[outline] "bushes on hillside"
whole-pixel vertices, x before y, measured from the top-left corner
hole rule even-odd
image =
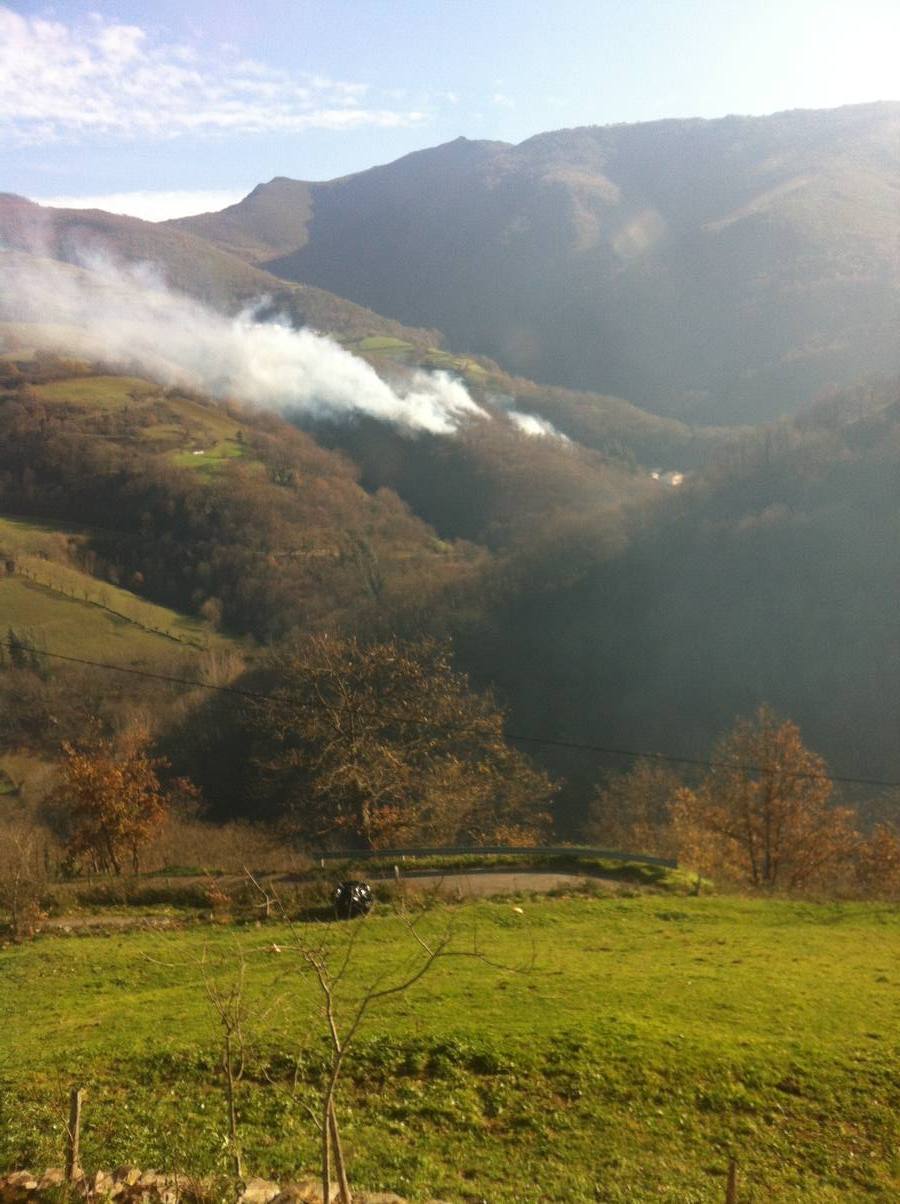
[[[797,725],[777,718],[765,705],[749,718],[741,718],[715,745],[706,775],[690,788],[670,766],[642,760],[628,773],[618,775],[605,784],[591,804],[587,832],[591,839],[640,852],[676,855],[683,864],[719,881],[753,889],[893,896],[900,894],[900,834],[888,823],[879,824],[867,835],[859,831],[860,820],[854,809],[833,803],[833,785],[823,760],[803,745]]]

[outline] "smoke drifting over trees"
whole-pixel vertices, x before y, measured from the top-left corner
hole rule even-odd
[[[413,430],[450,434],[464,419],[485,415],[461,383],[445,373],[416,371],[391,387],[370,366],[329,339],[308,329],[296,330],[284,322],[259,320],[259,308],[248,307],[232,319],[169,287],[151,265],[120,266],[95,254],[82,256],[84,271],[49,260],[7,253],[2,256],[4,287],[0,307],[0,321],[40,323],[34,335],[46,348],[121,363],[163,382],[279,411],[316,416],[362,413]]]

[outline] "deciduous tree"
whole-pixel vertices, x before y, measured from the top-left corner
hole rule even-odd
[[[804,746],[796,723],[779,720],[765,705],[750,718],[740,718],[714,749],[713,766],[697,791],[679,790],[672,811],[681,857],[713,875],[725,871],[754,887],[792,889],[805,886],[826,875],[841,858],[851,853],[858,839],[852,825],[853,811],[831,805],[832,785],[824,760]]]
[[[73,866],[88,865],[92,871],[120,874],[126,865],[138,872],[141,850],[166,819],[168,806],[156,772],[164,762],[149,755],[143,738],[138,737],[118,752],[109,741],[101,740],[83,748],[65,743],[60,780],[49,800],[49,807],[63,834],[69,859]]]
[[[409,644],[394,640],[378,644],[315,635],[274,653],[269,659],[273,699],[253,706],[250,732],[259,788],[272,811],[287,813],[309,841],[379,848],[413,841],[474,843],[495,839],[498,829],[511,826],[536,836],[547,823],[546,811],[554,790],[552,782],[503,741],[503,717],[490,696],[473,693],[465,677],[453,669],[446,646],[426,641]]]
[[[682,784],[680,778],[668,765],[645,758],[637,761],[627,773],[616,774],[603,785],[590,805],[586,834],[589,840],[616,849],[662,856],[673,855],[675,842],[671,822],[671,807]]]

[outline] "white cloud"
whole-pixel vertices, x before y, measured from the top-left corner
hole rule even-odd
[[[421,111],[363,104],[368,85],[306,73],[293,74],[241,56],[235,47],[220,46],[201,56],[194,47],[156,43],[138,26],[113,23],[96,14],[79,24],[23,16],[0,4],[0,144],[26,145],[82,136],[170,138],[185,134],[299,132],[314,128],[337,130],[364,127],[390,128],[417,124],[425,118]]]
[[[156,191],[135,191],[93,195],[40,197],[35,195],[28,198],[42,205],[70,209],[100,209],[112,213],[129,215],[149,221],[161,221],[184,216],[220,210],[241,200],[251,189],[247,188],[238,190]]]
[[[511,109],[515,107],[515,100],[503,92],[498,91],[493,94],[491,98],[493,104],[499,107]]]

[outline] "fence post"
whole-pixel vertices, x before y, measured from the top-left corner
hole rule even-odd
[[[727,1177],[725,1204],[737,1204],[737,1175],[736,1160],[732,1157],[729,1162]]]
[[[80,1133],[81,1111],[84,1094],[83,1088],[72,1088],[70,1092],[69,1105],[69,1115],[66,1139],[66,1154],[65,1177],[67,1182],[71,1182],[82,1175],[82,1170],[80,1164]]]

